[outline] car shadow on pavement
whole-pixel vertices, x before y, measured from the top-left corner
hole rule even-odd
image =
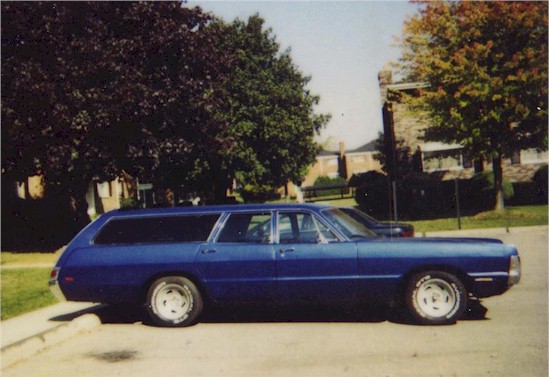
[[[207,306],[199,321],[203,323],[223,323],[308,322],[315,323],[324,322],[379,323],[387,321],[394,323],[409,325],[415,325],[414,321],[407,315],[382,306],[366,308],[355,305],[336,306],[314,305],[288,305],[282,306],[266,305],[240,305]],[[146,325],[155,326],[151,322],[144,306],[136,305],[108,305],[104,304],[87,309],[51,318],[52,321],[69,321],[82,315],[90,313],[98,316],[102,324],[127,324],[142,323]],[[465,314],[461,320],[486,320],[487,309],[479,302],[475,302]]]
[[[250,323],[273,322],[385,322],[389,317],[389,313],[387,308],[364,308],[353,306],[320,306],[316,305],[310,306],[297,305],[285,306],[261,306],[247,305],[245,306],[232,306],[214,307],[210,308],[205,312],[200,321],[206,323]]]

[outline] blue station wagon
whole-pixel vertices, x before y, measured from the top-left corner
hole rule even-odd
[[[240,205],[138,210],[120,210],[107,213],[83,229],[72,241],[60,257],[51,274],[50,287],[58,298],[75,301],[144,304],[153,322],[162,326],[188,326],[198,321],[206,303],[311,303],[328,302],[334,305],[341,303],[359,303],[363,305],[398,304],[420,324],[452,324],[467,310],[469,300],[502,294],[520,280],[520,261],[516,248],[494,239],[379,238],[339,209],[323,205],[291,205]]]

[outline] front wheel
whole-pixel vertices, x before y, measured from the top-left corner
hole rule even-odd
[[[203,309],[203,302],[201,294],[195,285],[187,278],[175,276],[161,278],[157,280],[150,286],[147,297],[147,309],[151,318],[156,325],[171,327],[180,327],[192,325],[197,320]]]
[[[407,288],[405,298],[407,306],[414,319],[420,323],[428,325],[445,325],[455,323],[461,316],[467,308],[467,292],[463,284],[458,278],[451,274],[440,271],[430,271],[416,274],[411,278]]]

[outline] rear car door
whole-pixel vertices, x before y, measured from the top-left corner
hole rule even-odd
[[[273,221],[271,211],[265,212],[238,212],[226,214],[222,223],[222,227],[212,242],[203,244],[197,254],[196,265],[202,277],[211,299],[220,302],[251,301],[269,301],[273,299],[275,292],[276,276],[273,237]]]
[[[357,296],[357,284],[358,272],[356,243],[345,241],[337,236],[326,224],[321,221],[312,213],[305,211],[279,211],[277,217],[277,236],[276,253],[277,283],[277,298],[281,301],[329,302],[354,300]]]

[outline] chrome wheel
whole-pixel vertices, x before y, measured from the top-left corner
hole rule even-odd
[[[432,279],[423,283],[418,287],[415,298],[416,304],[422,312],[431,317],[444,317],[451,313],[454,309],[456,305],[456,295],[454,290],[448,282],[440,279]]]
[[[450,324],[456,322],[467,308],[467,291],[461,281],[455,275],[440,271],[428,271],[430,272],[419,273],[415,275],[410,279],[406,293],[406,301],[409,311],[417,321],[423,324],[434,325],[439,325]]]
[[[147,298],[147,309],[153,321],[157,324],[163,326],[187,326],[193,324],[201,313],[203,308],[203,303],[201,295],[197,288],[189,279],[183,277],[174,276],[157,279],[150,287]]]
[[[188,288],[184,286],[180,286],[176,284],[169,284],[161,287],[154,297],[154,304],[159,315],[168,320],[176,320],[184,317],[192,307],[193,303],[193,299],[192,294]]]

